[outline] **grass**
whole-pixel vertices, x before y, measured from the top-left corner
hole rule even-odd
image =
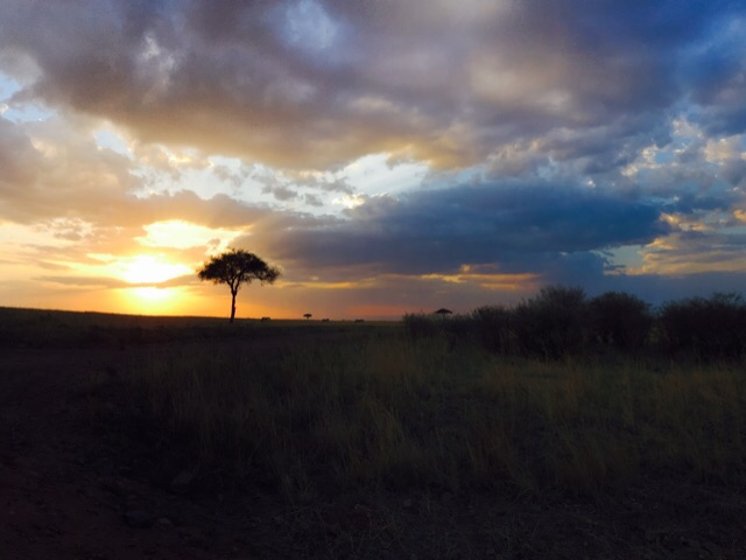
[[[595,494],[640,476],[680,476],[726,482],[746,467],[746,375],[741,364],[699,366],[670,364],[664,367],[622,360],[611,363],[581,361],[551,362],[493,356],[468,343],[454,344],[438,334],[413,340],[396,329],[373,329],[361,334],[344,331],[324,339],[283,335],[264,341],[225,343],[214,340],[169,351],[158,348],[147,359],[131,364],[127,376],[136,414],[144,416],[151,433],[232,479],[259,482],[280,490],[290,499],[312,499],[321,493],[346,487],[501,488],[510,487],[520,492],[540,492],[548,489]]]
[[[124,374],[118,388],[122,405],[111,426],[130,426],[168,452],[157,459],[166,461],[169,454],[236,484],[258,484],[279,491],[291,500],[308,500],[344,488],[512,489],[517,492],[559,491],[592,495],[643,477],[671,477],[729,483],[746,469],[746,370],[742,361],[703,363],[604,354],[551,361],[491,353],[471,338],[454,338],[438,329],[413,337],[398,324],[289,321],[239,321],[231,327],[225,321],[196,318],[160,318],[0,309],[2,344],[8,347],[110,348],[127,356],[113,368]]]
[[[236,319],[235,324],[229,324],[225,319],[200,317],[160,317],[88,312],[76,312],[0,307],[0,347],[49,348],[127,347],[151,343],[167,343],[186,340],[198,341],[234,339],[251,339],[284,336],[292,337],[304,332],[347,333],[354,335],[373,329],[395,326],[392,322],[368,322],[354,325],[351,321],[332,321],[324,323],[302,320],[283,320],[261,321],[257,319]]]

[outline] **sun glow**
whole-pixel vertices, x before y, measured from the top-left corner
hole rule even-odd
[[[182,264],[170,263],[165,261],[157,256],[151,255],[139,255],[122,262],[119,276],[128,283],[137,284],[156,284],[164,282],[183,275],[193,274],[192,269]]]
[[[134,313],[152,315],[165,315],[178,314],[183,312],[186,297],[182,288],[177,288],[155,287],[150,287],[140,287],[126,288],[119,290],[123,300],[124,308],[130,313]]]
[[[134,239],[146,247],[165,247],[183,249],[207,245],[214,246],[216,250],[224,250],[230,242],[243,232],[240,231],[222,228],[215,228],[207,227],[181,220],[167,220],[149,224],[144,227],[146,235]]]
[[[134,288],[128,289],[128,293],[140,300],[161,303],[169,299],[173,299],[174,293],[175,289],[151,287],[140,287],[138,288]]]

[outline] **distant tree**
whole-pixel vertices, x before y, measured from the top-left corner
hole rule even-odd
[[[306,320],[309,320],[312,316],[312,314],[310,313],[306,313],[303,315]]]
[[[434,313],[439,315],[444,318],[448,315],[454,313],[450,310],[446,308],[441,308],[437,310]]]
[[[259,257],[252,253],[239,249],[229,249],[228,251],[213,257],[198,270],[198,277],[202,280],[209,280],[216,284],[225,284],[229,286],[231,294],[231,309],[230,322],[234,321],[236,309],[236,297],[242,284],[248,284],[257,279],[262,284],[271,284],[279,277],[280,273],[278,269],[269,265]]]

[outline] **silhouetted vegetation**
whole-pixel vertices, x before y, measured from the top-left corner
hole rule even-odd
[[[633,295],[619,292],[608,292],[592,299],[589,303],[588,326],[593,343],[609,348],[627,353],[636,353],[643,349],[648,341],[653,323],[653,316],[647,303]]]
[[[708,298],[694,298],[666,303],[655,311],[645,302],[636,296],[620,292],[607,292],[589,300],[580,288],[551,286],[512,307],[498,306],[483,306],[466,315],[452,316],[447,322],[426,314],[408,314],[403,319],[405,330],[414,339],[442,335],[452,341],[469,339],[492,353],[554,360],[598,355],[645,356],[710,361],[740,359],[746,354],[746,302],[736,294],[716,294]]]
[[[663,306],[658,317],[658,328],[661,345],[672,355],[693,357],[700,360],[741,358],[746,352],[746,304],[741,296],[733,294],[716,294],[709,298],[693,298],[675,302],[670,302]]]
[[[548,287],[542,289],[538,295],[522,302],[514,308],[513,321],[519,348],[522,354],[556,359],[569,354],[578,355],[584,348],[584,335],[588,325],[588,316],[584,293],[580,288]]]
[[[513,314],[511,310],[503,306],[482,306],[473,311],[470,317],[479,341],[488,351],[500,354],[516,353],[516,338],[513,328]]]
[[[200,280],[208,280],[218,284],[225,284],[229,287],[231,295],[231,305],[230,322],[234,322],[236,310],[236,297],[242,284],[248,284],[255,280],[263,284],[272,284],[280,275],[279,269],[269,265],[259,257],[252,253],[239,249],[230,249],[220,255],[212,257],[197,273]]]

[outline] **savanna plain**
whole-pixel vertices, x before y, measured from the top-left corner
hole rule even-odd
[[[552,287],[513,308],[485,307],[463,316],[408,315],[396,322],[245,320],[147,317],[0,308],[0,557],[11,559],[74,558],[78,559],[421,558],[746,558],[746,330],[743,300],[730,294],[670,303],[656,312],[625,294],[610,294],[589,300],[578,290]]]

